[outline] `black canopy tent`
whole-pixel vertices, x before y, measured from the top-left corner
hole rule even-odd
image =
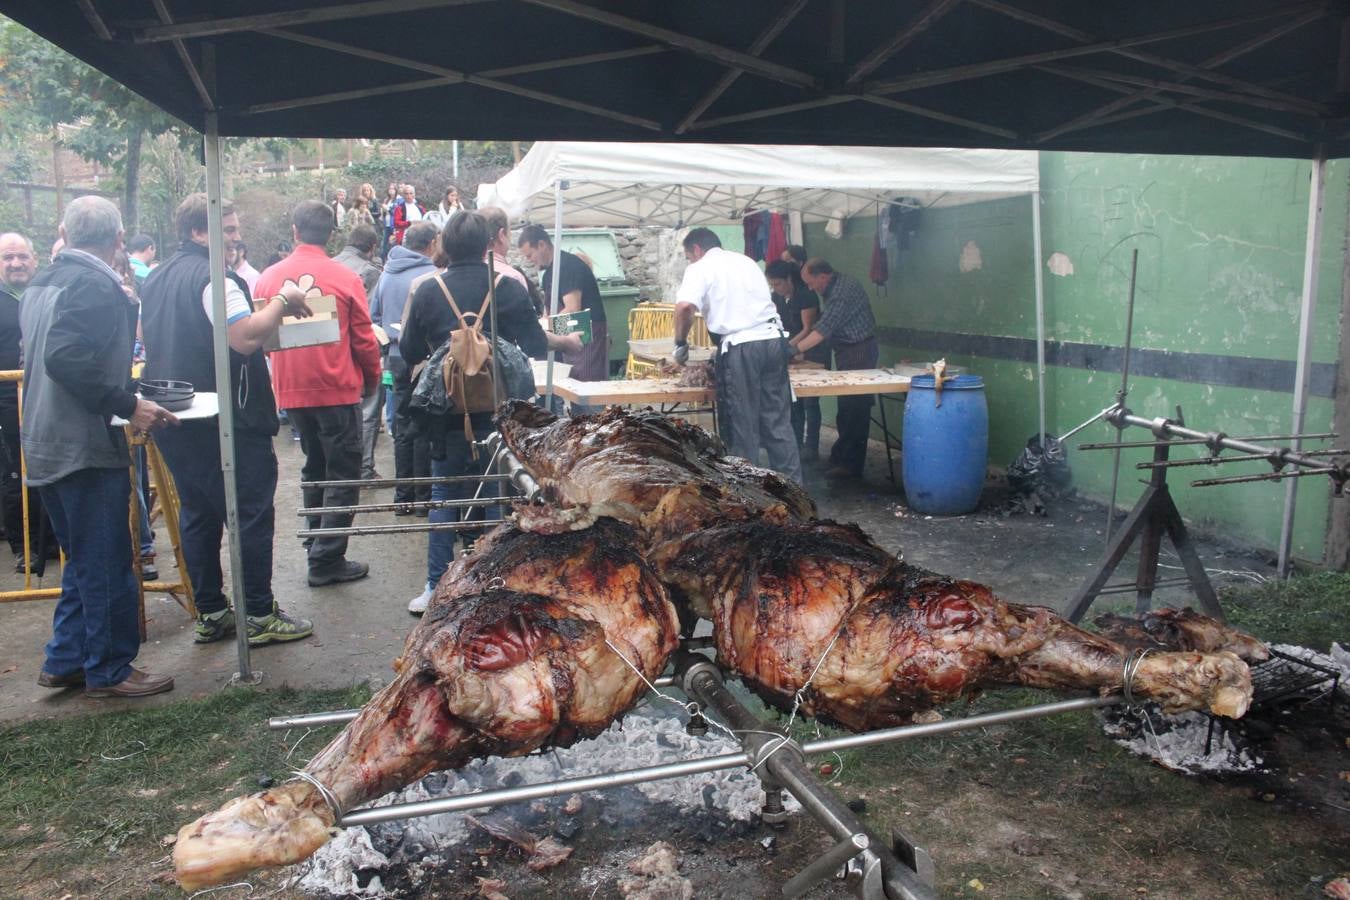
[[[1325,158],[1350,155],[1350,1],[1208,0],[1089,3],[1076,0],[799,0],[718,4],[599,0],[233,0],[225,15],[216,0],[0,0],[0,10],[206,134],[207,192],[217,209],[220,198],[219,136],[367,137],[588,140],[964,147],[1296,157],[1314,160],[1293,429],[1302,427]],[[234,495],[231,409],[222,403],[220,425],[236,597],[242,597]],[[1289,480],[1281,563],[1288,554],[1297,479]],[[212,271],[224,271],[218,216],[211,216]],[[217,382],[228,383],[224,326],[217,328]],[[225,322],[223,283],[213,281],[217,323]],[[250,676],[244,629],[240,629],[240,675]]]
[[[727,4],[553,0],[237,0],[223,7],[213,0],[2,0],[4,12],[204,132],[213,108],[222,135],[325,137],[502,138],[1010,148],[1147,153],[1230,154],[1310,158],[1319,143],[1336,157],[1350,149],[1344,0],[1208,0],[1084,3],[1079,0],[797,0]]]

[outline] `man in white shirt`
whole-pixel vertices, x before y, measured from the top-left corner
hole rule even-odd
[[[704,315],[710,333],[720,342],[715,355],[719,417],[725,424],[730,452],[756,464],[760,445],[766,449],[771,467],[800,484],[802,476],[798,450],[790,425],[792,396],[786,365],[792,353],[772,300],[767,281],[754,261],[741,254],[724,251],[716,234],[706,228],[694,228],[683,240],[685,258],[690,262],[677,293],[675,313],[675,360],[683,366],[688,360],[687,337],[697,311]]]

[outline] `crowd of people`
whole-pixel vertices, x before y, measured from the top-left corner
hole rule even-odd
[[[461,542],[466,550],[500,509],[442,503],[472,498],[474,483],[449,477],[481,474],[485,462],[475,447],[491,430],[490,411],[431,417],[412,401],[418,373],[458,328],[476,327],[536,360],[556,351],[579,380],[608,379],[607,321],[597,282],[585,258],[560,249],[542,226],[525,225],[514,246],[540,272],[542,288],[508,261],[512,231],[502,209],[465,210],[452,186],[431,211],[418,202],[414,186],[391,184],[383,201],[364,183],[350,203],[342,190],[329,201],[302,201],[292,211],[290,235],[260,272],[249,264],[240,213],[227,200],[218,207],[225,254],[224,307],[231,384],[216,385],[208,198],[193,193],[175,211],[176,247],[161,263],[152,237],[125,238],[117,206],[99,197],[79,197],[66,207],[51,263],[39,272],[32,242],[20,233],[0,234],[0,369],[24,369],[22,426],[13,383],[0,385],[0,427],[10,459],[0,490],[6,534],[24,566],[17,458],[22,447],[29,493],[29,547],[64,551],[68,557],[39,684],[53,688],[83,687],[89,697],[140,697],[173,689],[172,676],[137,669],[137,577],[153,577],[153,536],[143,522],[139,573],[125,517],[131,490],[124,422],[154,437],[178,489],[181,547],[198,608],[193,640],[212,644],[245,629],[250,646],[297,641],[313,634],[313,624],[279,606],[272,589],[277,463],[274,441],[284,414],[301,441],[303,504],[318,535],[305,541],[309,586],[318,588],[365,578],[370,566],[346,555],[359,482],[377,478],[375,443],[383,430],[394,437],[395,513],[470,526],[428,533],[426,582],[407,609],[420,615]],[[724,250],[714,231],[695,227],[684,239],[686,269],[675,303],[675,360],[684,365],[695,312],[702,314],[714,339],[720,419],[730,451],[755,461],[763,447],[771,467],[796,480],[819,455],[819,401],[793,399],[786,368],[794,358],[858,369],[877,365],[875,323],[862,285],[794,245],[762,270],[750,257]],[[231,605],[225,594],[220,555],[226,521],[225,480],[215,419],[180,419],[136,392],[129,373],[135,357],[144,361],[143,379],[185,381],[231,402],[244,596]],[[843,398],[839,405],[839,438],[828,458],[827,476],[859,476],[866,451],[870,398]],[[313,297],[334,298],[338,340],[264,353],[287,317],[308,317]],[[544,298],[555,292],[562,311],[591,313],[591,340],[547,329]],[[340,228],[345,242],[333,257],[324,249]]]

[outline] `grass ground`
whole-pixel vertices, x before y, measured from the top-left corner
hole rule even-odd
[[[1134,758],[1105,738],[1091,715],[1076,714],[946,738],[895,744],[846,755],[836,786],[845,796],[866,801],[865,815],[879,834],[903,828],[931,850],[937,863],[941,895],[991,898],[1086,897],[1266,898],[1317,895],[1319,881],[1350,871],[1350,817],[1293,801],[1296,781],[1350,769],[1344,733],[1329,734],[1330,748],[1301,745],[1274,780],[1288,780],[1288,793],[1271,779],[1218,781],[1181,777]],[[370,693],[360,686],[343,691],[227,690],[205,700],[73,719],[35,721],[0,730],[0,897],[181,897],[166,877],[172,836],[183,823],[268,779],[282,780],[324,744],[334,729],[269,733],[262,724],[268,716],[360,705]],[[1350,634],[1350,575],[1312,575],[1289,583],[1231,591],[1223,598],[1233,621],[1272,641],[1290,641],[1322,649]],[[1033,692],[1001,692],[972,704],[974,712],[1043,700]],[[557,896],[568,896],[565,866],[558,871]],[[271,888],[284,883],[276,878],[254,883]],[[801,862],[784,860],[787,875]]]
[[[1136,759],[1104,737],[1093,715],[1073,714],[935,740],[888,745],[846,760],[841,790],[867,800],[870,823],[882,836],[897,827],[910,833],[933,852],[943,897],[1140,897],[1297,897],[1317,878],[1328,879],[1350,868],[1350,831],[1288,804],[1264,801],[1267,791],[1251,781],[1216,782],[1177,775]],[[1006,692],[976,703],[973,712],[1048,700],[1029,692]]]
[[[335,728],[290,732],[268,732],[263,721],[271,715],[359,706],[370,696],[365,686],[342,691],[299,692],[285,688],[265,693],[231,688],[205,700],[184,702],[147,711],[128,711],[70,719],[34,721],[0,732],[0,869],[0,897],[98,896],[103,897],[182,896],[176,887],[151,880],[167,870],[167,860],[156,863],[172,851],[168,839],[183,824],[230,797],[257,789],[261,779],[282,780],[328,740]]]

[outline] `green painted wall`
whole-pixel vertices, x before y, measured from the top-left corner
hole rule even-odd
[[[1074,269],[1064,276],[1044,268],[1047,340],[1122,346],[1131,250],[1139,249],[1134,347],[1274,360],[1296,359],[1309,183],[1309,163],[1285,160],[1046,153],[1041,156],[1043,260],[1062,252]],[[872,290],[879,326],[1035,340],[1031,198],[1018,198],[923,211],[909,249],[891,254],[891,278],[885,292]],[[1286,431],[1290,422],[1293,394],[1151,378],[1132,378],[1129,404],[1139,415],[1166,416],[1180,403],[1190,424],[1237,435]],[[942,356],[984,377],[990,406],[990,462],[1006,465],[1036,429],[1035,363],[882,343],[882,363]],[[1184,516],[1201,525],[1269,548],[1277,544],[1284,487],[1272,483],[1191,489],[1189,482],[1216,469],[1175,470],[1170,481]],[[1345,238],[1347,167],[1343,161],[1329,164],[1313,352],[1314,362],[1334,363],[1337,355],[1343,245]],[[1120,373],[1051,366],[1046,373],[1047,427],[1053,434],[1070,429],[1112,401]],[[812,226],[807,232],[808,249],[865,281],[870,264],[873,221],[851,221],[841,241]],[[1311,478],[1300,486],[1294,553],[1303,559],[1322,559],[1329,488]],[[1109,494],[1111,453],[1074,451],[1070,456],[1079,489],[1102,500]],[[1120,504],[1128,506],[1142,490],[1133,463],[1147,459],[1147,450],[1123,455]],[[1313,396],[1308,407],[1308,430],[1331,430],[1332,400]],[[1114,432],[1098,424],[1081,435],[1088,440],[1109,440]],[[1230,466],[1217,474],[1258,471]],[[968,265],[977,247],[980,265]]]

